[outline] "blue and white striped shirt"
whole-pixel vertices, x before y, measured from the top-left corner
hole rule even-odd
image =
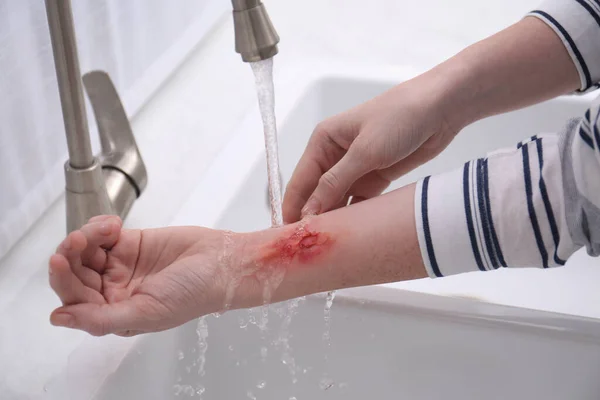
[[[415,207],[420,249],[427,271],[432,278],[479,270],[486,271],[506,267],[535,267],[546,268],[564,265],[567,259],[581,247],[586,247],[589,255],[600,256],[600,96],[582,117],[565,123],[564,131],[553,135],[535,135],[511,148],[496,151],[483,158],[466,163],[462,168],[439,175],[428,177],[418,182],[415,197]],[[527,14],[543,21],[551,27],[561,39],[575,64],[581,80],[580,93],[600,88],[600,0],[547,0],[538,9]]]

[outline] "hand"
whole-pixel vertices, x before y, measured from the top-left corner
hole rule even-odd
[[[294,222],[306,215],[318,214],[347,205],[350,195],[353,203],[379,195],[394,180],[439,154],[450,142],[458,131],[451,124],[437,98],[443,91],[435,86],[430,90],[431,83],[420,77],[400,85],[377,97],[355,108],[326,120],[317,126],[301,159],[286,189],[283,206],[284,219],[288,223]]]
[[[121,219],[113,216],[100,216],[91,219],[88,224],[68,235],[51,258],[49,264],[50,284],[64,304],[51,314],[51,324],[83,330],[97,336],[113,333],[123,336],[130,336],[142,333],[165,330],[182,324],[196,317],[220,310],[223,306],[225,285],[218,271],[225,244],[223,232],[194,227],[184,227],[144,230],[122,230]]]

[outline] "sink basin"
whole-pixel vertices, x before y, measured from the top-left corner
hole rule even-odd
[[[268,330],[262,331],[248,320],[261,318],[261,310],[229,312],[219,318],[209,315],[200,326],[197,320],[173,330],[132,339],[126,355],[96,393],[95,400],[200,398],[209,399],[326,399],[363,400],[367,398],[424,400],[439,399],[597,399],[600,388],[597,373],[600,363],[600,324],[599,320],[507,305],[530,297],[545,299],[543,292],[518,292],[517,281],[535,286],[531,271],[501,271],[433,281],[428,279],[412,283],[368,287],[339,291],[331,310],[330,341],[325,339],[324,296],[315,294],[300,302],[289,329],[289,352],[281,339],[287,303],[270,306]],[[266,197],[266,170],[260,118],[254,110],[202,180],[172,225],[195,224],[239,231],[267,228],[270,220]],[[371,98],[417,72],[406,68],[384,68],[353,71],[312,68],[290,72],[277,80],[281,169],[284,182],[288,180],[317,121]],[[558,130],[569,117],[580,115],[587,106],[587,97],[564,97],[533,107],[485,120],[468,127],[441,156],[397,181],[390,190],[429,174],[441,172],[503,146],[512,146],[530,135]],[[487,301],[435,295],[440,292],[447,281],[446,293],[479,297]],[[590,271],[588,258],[578,257],[581,270]],[[206,353],[197,333],[206,333],[203,323],[207,325]],[[493,278],[508,285],[498,290]],[[505,297],[493,298],[499,290]]]

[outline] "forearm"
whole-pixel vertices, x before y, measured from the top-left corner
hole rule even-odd
[[[292,225],[260,232],[242,235],[240,239],[243,243],[239,250],[244,254],[237,262],[235,275],[241,278],[233,300],[233,308],[256,306],[267,300],[275,302],[310,294],[351,287],[422,278],[427,276],[420,254],[414,216],[414,184],[394,192],[344,208],[317,216]],[[264,299],[266,285],[268,298]]]
[[[458,131],[474,121],[496,114],[520,108],[576,90],[579,86],[580,82],[576,67],[560,39],[551,28],[541,21],[532,17],[527,17],[501,32],[471,46],[418,78],[423,86],[436,92],[440,111],[444,114],[447,121]]]

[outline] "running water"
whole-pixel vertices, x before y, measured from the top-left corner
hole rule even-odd
[[[325,371],[322,380],[321,378],[320,386],[322,390],[328,390],[332,386],[334,382],[330,377],[328,372],[329,366],[329,355],[331,344],[331,307],[332,307],[336,292],[335,291],[331,291],[327,293],[327,295],[324,310],[325,330],[323,336],[325,347],[324,355],[325,363],[324,367]]]
[[[326,350],[330,349],[331,343],[331,337],[330,332],[331,324],[330,319],[331,321],[331,310],[335,296],[336,292],[335,291],[331,291],[327,293],[326,302],[324,309],[325,330],[323,336],[326,346]]]
[[[258,98],[261,115],[263,123],[268,173],[269,195],[271,207],[271,221],[273,227],[283,226],[282,207],[282,194],[281,183],[279,179],[280,174],[277,137],[277,130],[275,114],[275,101],[273,77],[273,58],[266,60],[250,63],[255,77]]]
[[[174,396],[182,396],[191,397],[198,396],[200,400],[206,389],[202,383],[201,383],[205,374],[206,354],[208,346],[207,340],[208,334],[208,328],[206,320],[207,317],[202,317],[198,319],[196,330],[196,333],[198,338],[197,347],[192,348],[192,354],[198,353],[197,357],[193,359],[191,365],[186,366],[185,369],[189,375],[197,366],[197,372],[199,379],[192,379],[200,382],[194,386],[182,383],[182,376],[178,377],[177,382],[173,387]],[[186,359],[185,353],[181,350],[176,354],[179,361]]]
[[[196,331],[198,338],[198,374],[201,380],[205,376],[205,372],[206,354],[208,346],[207,338],[208,336],[208,326],[206,321],[206,317],[202,317],[198,319]],[[195,393],[201,397],[205,390],[204,386],[202,384],[198,384],[196,388]]]
[[[283,226],[282,207],[282,189],[281,187],[278,148],[276,119],[275,114],[275,100],[273,76],[273,58],[251,63],[250,64],[255,77],[259,106],[263,124],[267,164],[269,195],[271,210],[271,223],[272,227]],[[284,276],[274,276],[266,278],[263,295],[262,318],[260,326],[261,330],[265,330],[268,320],[268,316],[269,310],[268,305],[270,302],[272,293]]]
[[[263,123],[268,175],[269,195],[271,210],[271,221],[272,227],[283,226],[282,205],[282,191],[280,177],[279,160],[275,111],[275,100],[273,76],[273,58],[250,64],[254,73],[260,110]],[[294,385],[297,381],[296,372],[297,368],[289,341],[290,336],[289,331],[292,319],[300,302],[303,298],[287,301],[287,312],[284,317],[278,339],[275,343],[281,347],[281,362],[288,367]],[[259,326],[264,333],[268,319],[268,303],[270,303],[272,293],[276,290],[284,277],[284,272],[280,272],[271,276],[266,277],[264,284],[262,315],[262,320]],[[326,363],[330,344],[330,311],[336,292],[328,292],[325,308],[325,332],[323,336],[326,343]],[[328,384],[330,380],[326,375],[323,380]],[[243,320],[240,325],[245,326]],[[325,385],[328,389],[331,385]]]
[[[275,99],[273,77],[273,58],[262,61],[251,63],[256,83],[259,106],[263,123],[267,164],[269,195],[271,210],[271,227],[278,227],[283,225],[282,206],[282,192],[280,176],[275,109]],[[281,346],[281,362],[288,367],[293,383],[297,383],[295,361],[289,343],[289,329],[292,317],[298,305],[299,299],[287,301],[287,314],[283,317],[283,321],[276,344]],[[262,317],[261,326],[265,329],[268,319],[268,304],[272,294],[283,280],[284,272],[282,271],[266,278],[264,284]]]

